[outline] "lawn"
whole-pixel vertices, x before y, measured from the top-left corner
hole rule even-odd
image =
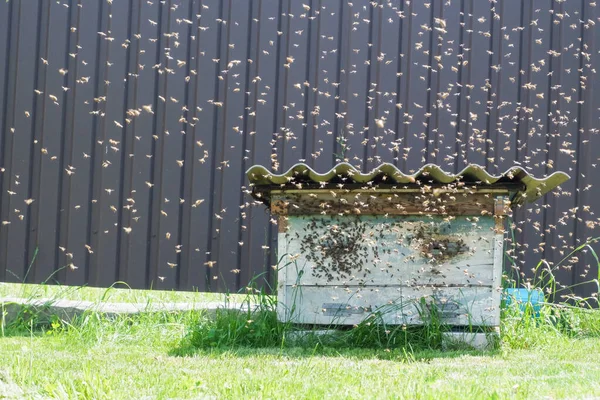
[[[530,325],[522,329],[513,322],[504,326],[503,345],[495,351],[446,351],[427,349],[385,348],[359,349],[285,346],[262,348],[237,347],[199,350],[188,356],[174,355],[183,337],[198,320],[198,315],[190,312],[163,313],[122,316],[111,321],[95,313],[85,315],[75,323],[58,323],[31,329],[7,329],[0,339],[0,398],[26,398],[103,399],[298,398],[591,398],[600,394],[600,340],[585,329],[567,335],[555,329]],[[178,301],[191,294],[173,294],[165,295],[170,301]],[[124,293],[114,293],[115,298],[127,299]]]
[[[226,295],[219,293],[162,291],[158,290],[137,290],[133,289],[101,288],[72,286],[43,285],[4,283],[0,282],[0,298],[7,297],[11,297],[31,299],[58,299],[87,301],[98,302],[103,301],[117,303],[123,302],[128,303],[169,302],[182,302],[199,303],[213,301],[224,301]]]

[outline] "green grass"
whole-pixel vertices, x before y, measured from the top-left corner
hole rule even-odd
[[[122,399],[151,398],[448,398],[580,398],[600,393],[600,363],[596,360],[600,350],[600,341],[596,339],[559,339],[551,345],[528,350],[506,349],[492,353],[423,351],[409,354],[399,351],[332,349],[320,351],[308,348],[277,348],[204,351],[190,357],[174,357],[168,355],[174,341],[181,333],[180,327],[161,324],[151,325],[136,332],[107,333],[91,341],[67,335],[48,335],[41,337],[10,337],[0,340],[0,356],[11,379],[28,393],[55,398],[118,398]]]
[[[504,311],[502,331],[503,346],[493,351],[440,351],[434,332],[399,327],[395,337],[408,340],[391,341],[392,332],[374,324],[365,324],[341,334],[342,341],[330,342],[316,338],[300,347],[283,339],[291,327],[277,323],[273,313],[263,308],[251,315],[224,312],[211,319],[201,312],[144,313],[110,319],[95,312],[85,314],[72,321],[53,321],[41,326],[12,326],[4,330],[4,337],[0,337],[0,399],[4,388],[20,388],[24,398],[98,399],[296,398],[416,398],[581,398],[600,394],[600,339],[600,312],[544,306],[538,319],[513,309]],[[164,297],[176,302],[189,297],[189,293],[170,293]],[[82,298],[94,300],[86,288],[79,290]],[[258,304],[269,305],[270,297],[260,297]]]
[[[14,297],[30,299],[60,299],[99,302],[130,303],[145,303],[152,302],[157,303],[180,302],[200,303],[214,301],[224,301],[227,295],[220,293],[192,292],[158,291],[160,290],[139,290],[124,288],[118,288],[114,287],[109,289],[103,288],[50,285],[43,285],[8,283],[4,283],[0,282],[0,298],[5,297]],[[242,296],[233,295],[232,297],[238,301],[242,299]]]

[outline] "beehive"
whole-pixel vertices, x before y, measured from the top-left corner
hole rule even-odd
[[[435,165],[426,165],[414,174],[406,175],[391,164],[385,164],[366,174],[343,162],[324,174],[319,174],[304,164],[297,164],[283,174],[274,174],[259,165],[249,168],[247,174],[253,188],[253,196],[268,205],[272,214],[278,217],[278,316],[280,320],[303,324],[332,325],[355,325],[375,312],[388,324],[420,324],[430,317],[433,309],[442,323],[453,326],[495,327],[499,325],[505,217],[512,206],[537,199],[570,178],[560,171],[542,179],[536,179],[520,168],[515,167],[498,176],[490,175],[481,166],[471,165],[457,174],[446,173]]]

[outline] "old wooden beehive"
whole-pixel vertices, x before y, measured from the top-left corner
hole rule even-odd
[[[303,324],[355,325],[371,314],[378,313],[387,324],[421,324],[435,310],[442,323],[454,326],[475,326],[494,327],[499,325],[505,217],[513,205],[537,199],[569,178],[565,173],[557,172],[543,179],[536,179],[521,168],[515,167],[498,176],[490,175],[480,166],[470,165],[457,174],[447,173],[435,165],[427,165],[411,175],[404,174],[393,165],[386,163],[366,174],[343,162],[324,174],[319,174],[304,164],[297,164],[283,174],[273,174],[260,165],[247,170],[254,197],[268,205],[272,214],[278,218],[278,316],[280,320]]]

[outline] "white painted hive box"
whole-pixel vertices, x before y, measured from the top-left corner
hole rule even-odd
[[[355,325],[376,312],[386,324],[420,324],[428,320],[434,312],[442,323],[454,326],[498,326],[500,321],[500,301],[505,217],[510,205],[537,198],[569,178],[566,174],[556,173],[542,180],[536,179],[517,167],[499,176],[488,175],[481,167],[471,165],[458,174],[449,174],[430,164],[412,175],[402,174],[394,165],[386,164],[365,175],[347,164],[340,164],[326,174],[318,174],[304,164],[298,164],[284,174],[274,175],[262,167],[253,167],[248,172],[255,198],[265,202],[278,220],[278,316],[280,320],[303,324],[332,325]]]

